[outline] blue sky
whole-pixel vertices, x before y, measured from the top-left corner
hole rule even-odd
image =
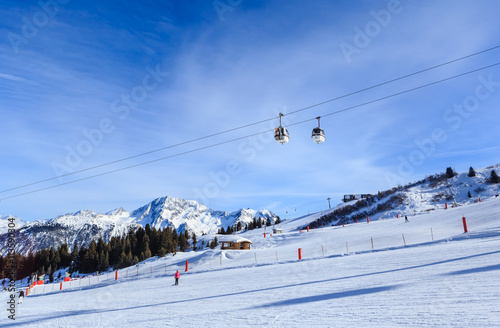
[[[2,1],[0,5],[0,190],[5,190],[242,126],[276,117],[275,120],[104,167],[0,194],[0,199],[43,188],[270,130],[278,124],[278,112],[284,114],[460,57],[500,45],[500,9],[495,1],[259,1],[249,0],[133,2],[109,1],[48,0],[39,2]],[[327,208],[329,196],[336,205],[344,193],[374,193],[439,172],[452,165],[458,172],[499,163],[500,117],[500,66],[495,67],[321,119],[328,140],[322,145],[313,144],[310,135],[315,122],[290,125],[499,62],[500,48],[440,68],[284,117],[292,138],[289,144],[281,146],[267,133],[88,180],[0,201],[0,215],[12,214],[30,222],[84,209],[106,212],[121,206],[130,211],[162,195],[199,200],[211,208],[231,211],[240,208],[269,209],[282,216],[300,215]]]

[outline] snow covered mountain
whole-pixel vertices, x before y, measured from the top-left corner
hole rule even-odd
[[[180,232],[188,231],[193,232],[199,235],[206,233],[216,233],[220,227],[236,226],[238,222],[248,223],[256,217],[269,218],[274,219],[276,216],[271,212],[267,210],[257,211],[249,209],[241,209],[237,211],[229,213],[225,211],[214,210],[207,207],[200,202],[169,197],[159,198],[148,204],[132,212],[129,217],[134,218],[132,222],[144,227],[148,224],[152,227],[163,229],[170,226]]]
[[[103,214],[97,213],[91,210],[80,211],[59,216],[51,219],[19,224],[17,228],[17,252],[25,255],[32,251],[52,247],[56,248],[66,242],[71,248],[76,241],[79,246],[88,246],[93,239],[103,238],[107,242],[111,237],[122,235],[132,229],[144,227],[148,224],[152,227],[159,229],[170,227],[176,229],[179,233],[186,231],[200,235],[204,233],[216,233],[219,228],[236,225],[240,222],[247,224],[255,217],[269,218],[274,220],[276,216],[272,212],[265,210],[260,211],[241,209],[231,213],[211,209],[199,202],[191,200],[186,200],[170,197],[161,197],[131,212],[126,211],[122,208]],[[1,230],[0,241],[0,256],[6,253],[7,238],[6,231]],[[5,221],[2,216],[2,227]],[[8,222],[5,217],[6,227]]]

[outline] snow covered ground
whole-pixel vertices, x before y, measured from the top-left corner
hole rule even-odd
[[[112,273],[72,281],[63,285],[63,291],[59,291],[59,285],[37,286],[17,309],[15,321],[7,319],[7,310],[0,318],[0,327],[41,327],[225,327],[230,326],[255,327],[500,327],[500,199],[494,197],[480,203],[408,217],[411,222],[405,223],[403,218],[390,218],[338,227],[330,227],[299,233],[296,228],[314,220],[320,213],[297,219],[290,219],[282,224],[284,234],[269,236],[271,230],[257,229],[240,235],[253,241],[251,251],[222,251],[218,249],[184,253],[146,261],[139,266],[120,270],[116,282]],[[173,286],[173,275],[177,269],[181,271],[180,286]],[[2,291],[0,299],[5,308],[8,294]],[[464,234],[462,216],[467,218],[468,233]],[[189,271],[184,273],[185,261],[189,261]],[[302,249],[302,260],[298,260],[298,248]]]

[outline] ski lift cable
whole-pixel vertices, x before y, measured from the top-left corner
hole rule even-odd
[[[272,118],[266,119],[219,132],[190,140],[134,155],[101,164],[76,171],[60,175],[56,177],[49,178],[18,186],[0,191],[0,194],[19,189],[65,177],[88,171],[118,163],[151,154],[183,145],[210,138],[245,128],[271,121],[275,119],[273,116]],[[314,108],[325,104],[351,96],[357,94],[388,84],[413,76],[460,61],[481,54],[500,48],[500,45],[489,48],[461,57],[409,74],[359,90],[337,97],[302,108],[296,110],[282,115],[283,116],[289,115]]]
[[[373,100],[364,103],[349,107],[339,110],[325,114],[320,116],[322,118],[337,114],[357,108],[394,97],[414,91],[450,80],[480,71],[486,69],[494,67],[500,65],[500,62],[494,64],[463,73],[450,77],[436,81],[413,88],[396,93]],[[292,126],[312,121],[316,120],[318,118],[312,118],[301,121],[289,124],[287,125]]]
[[[80,170],[68,173],[55,177],[45,179],[15,187],[0,191],[0,193],[3,193],[42,183],[69,176],[106,166],[118,163],[124,161],[172,148],[191,143],[223,134],[231,132],[248,127],[264,123],[275,119],[275,117],[248,124],[216,133],[168,146],[131,156],[121,159],[105,163]],[[459,61],[487,52],[500,48],[500,45],[490,48],[449,61],[421,70],[410,74],[375,85],[344,95],[321,102],[313,105],[298,109],[283,115],[284,116],[307,110],[319,106],[350,96],[375,88],[391,83],[428,71]]]
[[[226,133],[266,122],[276,119],[276,117],[268,119],[234,128],[198,138],[143,153],[106,163],[51,178],[41,180],[20,186],[7,189],[0,191],[0,194],[46,182],[95,169],[157,152],[182,145],[205,139]],[[325,117],[337,114],[356,108],[380,101],[423,88],[486,69],[499,65],[500,63],[496,63],[444,79],[413,88],[357,105],[346,108],[333,112],[325,114],[319,117]],[[38,189],[35,192],[53,188],[58,186],[81,181],[100,176],[151,163],[200,150],[243,139],[268,132],[274,130],[270,130],[211,145],[153,160],[119,169],[106,172],[92,176],[63,183],[54,186]],[[402,79],[403,77],[386,82],[339,97],[291,112],[287,114],[281,114],[280,117],[292,114],[304,110],[308,109],[361,92],[389,83]],[[435,68],[466,58],[495,49],[500,47],[498,46],[439,65],[433,67]],[[293,126],[319,119],[317,117],[313,118],[290,124],[287,126]],[[29,194],[34,192],[27,192],[8,197],[1,198],[0,201],[23,195]],[[419,72],[423,72],[433,68],[430,68]],[[406,76],[418,74],[417,72]]]
[[[499,48],[500,46],[496,46],[481,51],[446,62],[412,73],[384,82],[362,89],[353,92],[334,98],[321,102],[307,107],[301,108],[291,112],[285,114],[283,115],[288,115],[300,112],[306,110],[338,100],[375,88],[395,82],[403,79],[423,73],[428,71],[448,65],[474,56]]]
[[[61,186],[83,181],[102,176],[118,172],[137,167],[168,159],[184,155],[206,149],[237,141],[262,134],[268,133],[275,130],[266,130],[268,131],[263,131],[253,134],[229,140],[206,146],[175,154],[140,163],[109,171],[75,180],[70,181],[58,184],[51,186],[30,191],[14,195],[0,199],[0,201],[9,199],[42,191],[54,188]]]
[[[86,180],[97,177],[152,163],[171,158],[213,147],[221,145],[274,131],[274,129],[271,129],[229,140],[191,150],[160,158],[109,171],[59,184],[9,196],[0,199],[0,201],[38,192]],[[363,106],[384,100],[413,91],[450,80],[456,78],[470,74],[500,65],[500,62],[486,66],[470,71],[453,76],[433,82],[410,89],[386,96],[367,102],[332,112],[323,115],[320,117],[326,117],[337,114]],[[74,174],[109,165],[109,163],[101,165],[53,178],[43,180],[22,186],[17,187],[2,191],[0,193],[4,193],[10,191],[37,184],[50,181],[58,178]],[[289,124],[288,126],[292,126],[301,124],[312,121],[317,120],[317,117]],[[181,144],[186,144],[193,141],[182,142]],[[124,160],[119,160],[112,162],[115,163],[120,162]],[[198,141],[207,137],[202,137],[197,139]],[[129,158],[139,157],[141,155],[137,155]],[[173,148],[175,145],[164,148]],[[258,123],[246,125],[248,126],[258,124]],[[230,130],[233,131],[239,128],[230,129]],[[156,151],[152,151],[147,153],[152,153]],[[222,135],[223,132],[217,133]]]

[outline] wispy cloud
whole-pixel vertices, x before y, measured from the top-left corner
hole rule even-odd
[[[9,74],[0,73],[0,78],[1,78],[13,81],[20,82],[35,86],[40,84],[38,82],[30,80],[17,76]]]

